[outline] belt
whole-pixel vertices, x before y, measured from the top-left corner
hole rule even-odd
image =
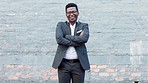
[[[79,59],[67,59],[63,58],[63,61],[66,62],[74,63],[79,62]]]

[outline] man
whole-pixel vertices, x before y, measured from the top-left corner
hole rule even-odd
[[[58,44],[58,46],[54,60],[52,65],[54,68],[58,68],[58,75],[59,83],[70,83],[71,80],[72,82],[73,83],[84,83],[85,71],[85,70],[89,70],[90,68],[87,52],[87,50],[85,44],[88,40],[89,36],[89,31],[88,24],[77,21],[77,19],[79,15],[79,13],[77,5],[74,3],[70,3],[66,5],[65,9],[66,13],[66,18],[67,16],[68,21],[64,22],[60,22],[57,24],[56,33],[56,40]]]

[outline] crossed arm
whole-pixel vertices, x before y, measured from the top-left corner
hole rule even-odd
[[[84,24],[83,28],[81,29],[83,29],[82,32],[81,32],[74,36],[70,35],[65,35],[64,36],[63,31],[61,27],[61,25],[59,22],[56,29],[56,40],[58,44],[68,46],[79,46],[87,42],[89,37],[89,33],[88,24]]]

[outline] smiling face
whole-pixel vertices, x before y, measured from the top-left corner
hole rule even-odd
[[[77,20],[79,13],[76,8],[77,7],[71,7],[67,8],[66,12],[66,16],[69,22],[73,25]]]

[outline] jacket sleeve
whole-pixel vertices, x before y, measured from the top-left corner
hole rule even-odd
[[[62,28],[62,22],[60,22],[57,24],[56,31],[56,40],[59,45],[72,46],[78,46],[81,45],[73,41],[71,41],[65,38],[64,35]]]
[[[71,35],[66,35],[65,38],[76,43],[82,44],[87,42],[89,37],[89,31],[88,24],[84,24],[83,29],[82,27],[83,31],[82,29],[83,33],[84,34],[80,36],[78,35],[73,36]]]

